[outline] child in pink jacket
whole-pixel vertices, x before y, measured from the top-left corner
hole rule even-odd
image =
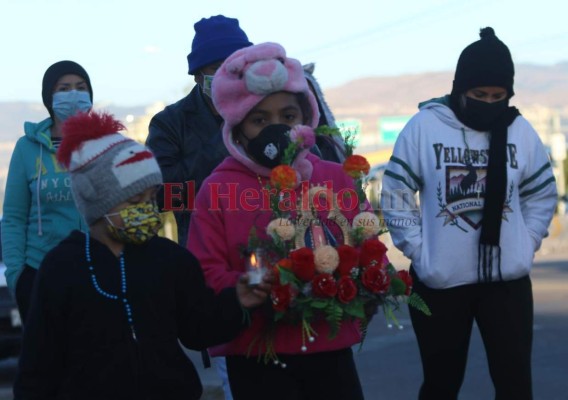
[[[200,261],[208,284],[216,291],[235,285],[239,275],[245,271],[245,261],[241,254],[242,247],[247,245],[250,230],[254,226],[260,237],[265,234],[267,225],[273,217],[271,209],[264,204],[261,189],[265,187],[272,169],[281,163],[284,150],[290,141],[281,125],[291,127],[302,125],[316,127],[319,119],[317,103],[309,88],[300,63],[296,60],[287,57],[284,49],[276,43],[264,43],[236,51],[223,63],[213,78],[212,93],[215,106],[225,121],[222,131],[224,142],[230,154],[204,182],[197,195],[189,231],[188,248]],[[345,321],[334,339],[328,339],[329,328],[326,321],[314,322],[313,327],[318,333],[317,339],[302,351],[302,332],[297,325],[277,324],[274,336],[274,349],[282,363],[277,365],[258,361],[258,346],[251,346],[267,326],[267,316],[260,310],[252,313],[252,325],[231,342],[209,349],[212,356],[226,356],[230,384],[234,399],[302,399],[351,400],[364,399],[354,361],[351,346],[361,341],[358,321]],[[340,164],[321,160],[304,149],[295,158],[291,165],[304,185],[331,185],[334,193],[347,189],[353,189],[353,181],[344,173]],[[358,209],[342,212],[351,221]],[[331,222],[329,232],[339,237]],[[295,189],[299,196],[302,184]]]

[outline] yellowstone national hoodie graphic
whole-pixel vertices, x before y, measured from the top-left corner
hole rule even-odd
[[[477,282],[478,247],[485,192],[490,133],[472,130],[461,123],[449,107],[449,96],[420,103],[420,110],[401,132],[386,170],[383,183],[382,208],[394,243],[410,259],[419,278],[428,286],[434,288],[447,288]],[[507,187],[502,218],[501,238],[502,276],[505,281],[529,274],[534,254],[547,234],[557,196],[555,181],[547,154],[536,132],[522,116],[518,116],[508,129],[507,156]],[[494,280],[498,279],[498,271],[494,271]],[[419,207],[415,195],[418,191]]]

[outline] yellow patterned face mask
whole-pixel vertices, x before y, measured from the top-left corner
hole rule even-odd
[[[113,238],[123,243],[142,244],[148,241],[157,234],[162,225],[158,206],[153,202],[143,202],[125,208],[116,213],[106,214],[105,217],[109,223],[107,226],[110,233]],[[116,227],[108,217],[114,215],[119,215],[123,221],[123,227]]]

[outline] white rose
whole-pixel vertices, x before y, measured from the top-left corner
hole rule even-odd
[[[314,261],[316,270],[320,273],[327,273],[332,274],[339,265],[339,255],[336,249],[330,245],[318,246],[314,251]]]
[[[364,238],[370,238],[374,236],[377,236],[381,229],[381,224],[379,219],[374,213],[370,212],[361,212],[355,216],[352,225],[353,229],[362,228],[362,233]]]
[[[290,240],[295,237],[295,227],[291,220],[284,218],[278,218],[271,221],[268,225],[266,229],[267,233],[272,237],[275,238],[277,237],[285,241]]]

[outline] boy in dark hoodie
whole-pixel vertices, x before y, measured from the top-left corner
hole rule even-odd
[[[197,350],[230,340],[242,329],[246,310],[263,304],[270,289],[269,277],[253,290],[243,275],[235,286],[216,294],[206,286],[199,263],[191,253],[170,240],[155,236],[161,224],[155,195],[163,180],[158,164],[149,149],[118,133],[125,128],[109,115],[92,113],[70,118],[65,125],[63,141],[58,152],[58,158],[69,170],[73,195],[78,209],[89,225],[89,233],[74,231],[45,257],[36,279],[14,391],[16,399],[199,399],[203,390],[195,369],[177,342]]]

